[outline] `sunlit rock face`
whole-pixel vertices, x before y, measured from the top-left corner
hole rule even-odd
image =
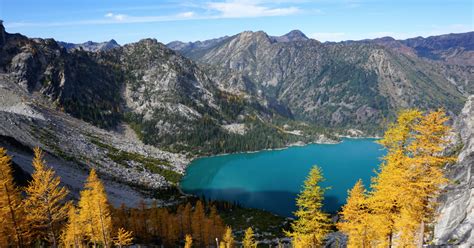
[[[454,128],[459,134],[460,142],[462,142],[463,147],[459,154],[458,161],[456,164],[452,165],[447,168],[449,178],[452,182],[445,188],[446,192],[440,198],[439,216],[434,229],[434,243],[437,245],[458,245],[461,247],[472,247],[474,244],[474,234],[472,231],[474,223],[473,198],[474,193],[473,186],[474,150],[474,96],[471,95],[456,122]]]

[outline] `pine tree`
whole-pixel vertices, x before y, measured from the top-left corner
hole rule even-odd
[[[25,234],[23,231],[24,220],[23,218],[24,214],[21,199],[20,191],[13,180],[11,165],[11,159],[7,154],[5,149],[0,147],[0,227],[0,247],[20,247],[24,245],[24,238]]]
[[[185,244],[184,248],[191,248],[193,243],[193,240],[191,235],[187,234],[185,236]]]
[[[117,235],[114,239],[114,243],[117,247],[121,248],[124,246],[128,246],[132,244],[133,239],[133,235],[131,231],[127,231],[123,228],[119,228],[117,234]]]
[[[26,218],[29,225],[34,233],[34,237],[40,240],[47,240],[53,248],[58,246],[60,226],[66,219],[69,211],[70,204],[64,200],[68,193],[66,188],[60,186],[60,178],[56,176],[53,170],[45,166],[43,159],[43,154],[39,148],[35,148],[34,153],[33,166],[35,170],[32,176],[32,180],[25,190],[27,197],[25,201]]]
[[[303,190],[298,196],[297,201],[298,210],[294,213],[297,218],[291,225],[293,231],[285,233],[299,243],[303,243],[309,247],[317,247],[321,246],[326,236],[331,230],[331,222],[328,214],[324,213],[322,210],[324,193],[325,189],[318,185],[323,181],[323,177],[320,168],[315,165],[311,170],[307,178],[304,183]]]
[[[257,243],[254,238],[254,233],[252,228],[250,227],[246,229],[243,241],[242,242],[243,247],[246,248],[255,248],[257,247]]]
[[[222,246],[226,248],[234,248],[235,242],[234,237],[232,233],[232,228],[228,226],[227,226],[225,230],[224,235],[222,238],[222,241],[220,242],[220,246]]]
[[[370,214],[366,197],[366,192],[361,180],[359,180],[355,185],[352,190],[349,191],[348,196],[347,203],[344,205],[340,214],[342,220],[337,224],[338,228],[348,236],[348,240],[347,247],[351,248],[352,247],[356,248],[359,247],[370,247],[370,241],[372,237],[370,235],[370,227],[366,224],[368,224],[369,213]]]
[[[69,210],[68,217],[68,221],[61,236],[61,238],[62,242],[65,247],[83,247],[83,241],[84,235],[82,227],[82,224],[79,219],[79,214],[77,210],[74,206],[71,206]]]
[[[101,244],[108,248],[111,244],[112,222],[106,193],[103,185],[99,179],[94,169],[92,169],[85,185],[85,189],[80,194],[81,197],[79,201],[80,213],[80,218],[84,225],[85,232],[91,242],[95,244]]]

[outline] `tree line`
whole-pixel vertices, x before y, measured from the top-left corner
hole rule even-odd
[[[7,155],[6,149],[0,147],[0,247],[29,247],[33,246],[64,247],[122,247],[130,245],[137,241],[143,244],[161,244],[167,247],[183,246],[190,247],[218,247],[229,248],[234,247],[235,243],[232,228],[225,225],[218,213],[216,205],[226,208],[232,207],[229,203],[208,203],[198,200],[193,207],[190,202],[176,206],[174,211],[164,207],[158,207],[156,200],[149,206],[142,200],[137,208],[129,208],[122,204],[119,208],[115,208],[108,203],[106,191],[95,170],[91,170],[77,203],[67,200],[69,191],[64,187],[60,185],[60,178],[55,174],[54,170],[46,166],[43,156],[43,152],[38,148],[34,148],[34,157],[32,163],[34,170],[32,178],[24,189],[19,187],[14,182],[11,163],[11,157]],[[242,241],[243,247],[248,248],[256,247],[253,230],[248,228]]]

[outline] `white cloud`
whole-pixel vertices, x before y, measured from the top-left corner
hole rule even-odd
[[[314,33],[309,36],[312,38],[323,42],[328,41],[340,41],[344,39],[346,35],[345,33],[341,32],[324,32],[322,33]]]
[[[222,18],[236,18],[253,17],[276,16],[281,16],[290,15],[298,13],[300,9],[292,6],[288,7],[283,7],[279,8],[275,7],[270,7],[266,6],[260,1],[236,0],[221,2],[211,2],[207,3],[207,9],[212,11],[216,11],[220,14],[217,15]]]
[[[187,12],[185,12],[177,14],[178,17],[189,18],[194,17],[195,15],[195,13],[191,11]]]
[[[121,14],[115,14],[110,12],[106,14],[105,17],[110,18],[117,21],[124,21],[127,17],[127,15]]]

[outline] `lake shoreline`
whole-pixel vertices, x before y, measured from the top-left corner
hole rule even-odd
[[[215,154],[211,155],[207,155],[195,156],[190,159],[188,164],[186,164],[185,169],[194,161],[198,159],[205,158],[224,156],[228,155],[241,154],[249,154],[267,151],[276,151],[285,150],[294,147],[302,147],[308,145],[316,144],[329,145],[335,145],[340,144],[343,140],[337,140],[324,137],[323,139],[319,139],[315,141],[307,142],[301,141],[293,142],[281,147],[275,148],[269,148],[257,150],[248,151],[244,151],[224,153]],[[347,139],[380,139],[383,137],[375,136],[359,136],[341,135],[337,135],[338,138]]]
[[[378,159],[381,155],[380,145],[375,142],[378,137],[341,137],[340,141],[331,143],[313,142],[304,143],[300,142],[290,144],[283,148],[271,149],[250,152],[232,153],[233,156],[226,157],[222,154],[204,157],[200,160],[193,160],[186,170],[185,175],[179,185],[180,189],[187,194],[196,196],[205,195],[219,200],[236,201],[241,202],[243,207],[263,209],[285,217],[289,216],[284,209],[291,209],[293,205],[287,203],[293,200],[306,176],[308,166],[317,164],[324,169],[327,180],[332,188],[327,200],[328,212],[335,211],[345,200],[347,191],[357,179],[361,178],[365,181],[369,182],[374,167],[379,164]],[[281,199],[283,210],[274,211],[270,210],[275,204],[268,208],[259,206],[267,204],[275,199]],[[258,200],[266,197],[270,197],[264,201]],[[263,152],[257,155],[250,155],[258,152]],[[301,148],[288,149],[292,147],[303,147]],[[251,205],[245,205],[247,200]],[[286,186],[281,187],[283,181]]]

